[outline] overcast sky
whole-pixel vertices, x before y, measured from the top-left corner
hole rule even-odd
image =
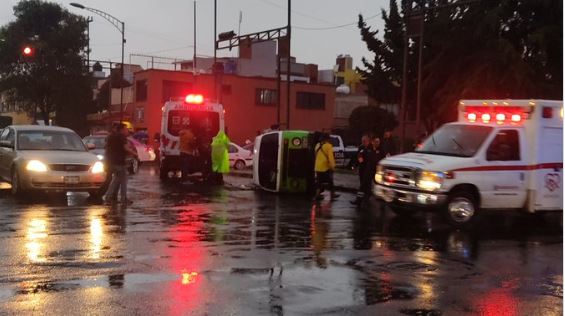
[[[355,65],[360,65],[361,57],[370,55],[361,39],[356,24],[359,12],[366,17],[373,17],[368,22],[377,29],[382,29],[383,23],[380,13],[381,8],[388,9],[389,0],[293,0],[292,5],[293,10],[292,19],[293,30],[292,53],[300,62],[318,64],[321,69],[330,69],[333,65],[338,54],[349,54],[353,56]],[[83,5],[104,11],[125,22],[126,36],[126,62],[128,62],[130,54],[148,54],[186,59],[192,58],[193,28],[193,0],[75,0]],[[239,13],[242,10],[241,34],[250,33],[285,26],[287,21],[286,0],[218,0],[218,33],[231,30],[238,31]],[[101,17],[68,5],[71,1],[56,1],[74,13],[94,17],[94,22],[90,24],[92,59],[119,61],[121,55],[120,46],[120,34],[113,26]],[[213,55],[213,0],[197,0],[197,55]],[[19,0],[0,0],[0,24],[4,25],[14,19],[12,8]],[[224,51],[217,54],[221,55],[233,56],[235,52]],[[142,64],[147,62],[133,57],[132,62]]]

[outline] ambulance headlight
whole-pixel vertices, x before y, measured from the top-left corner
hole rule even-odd
[[[382,165],[378,165],[375,176],[374,181],[375,179],[375,183],[380,184],[384,183],[383,182],[384,172],[384,168]]]
[[[425,171],[421,171],[418,176],[417,183],[418,188],[428,191],[434,191],[438,190],[442,187],[444,180],[446,176],[445,173],[441,172]]]

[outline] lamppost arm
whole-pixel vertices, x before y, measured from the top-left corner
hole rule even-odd
[[[124,33],[124,22],[105,12],[100,10],[89,7],[87,7],[77,3],[71,3],[72,6],[89,11],[98,15],[104,18],[105,19],[117,28],[119,32]]]

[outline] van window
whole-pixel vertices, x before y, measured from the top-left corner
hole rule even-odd
[[[516,161],[520,160],[520,148],[518,130],[500,130],[497,134],[494,140],[492,141],[487,150],[487,161]]]

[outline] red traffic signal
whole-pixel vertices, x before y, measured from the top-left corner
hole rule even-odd
[[[33,49],[29,46],[25,46],[23,49],[23,55],[27,56],[31,56],[33,53]]]

